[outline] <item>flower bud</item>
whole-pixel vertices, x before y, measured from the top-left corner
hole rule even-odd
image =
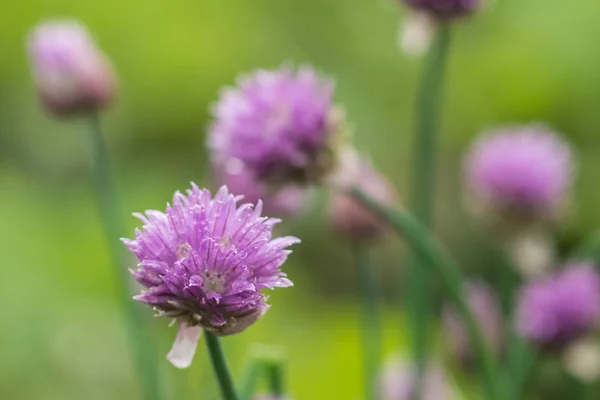
[[[106,56],[97,46],[87,30],[83,25],[75,21],[50,21],[39,24],[30,35],[28,45],[29,55],[36,87],[42,103],[48,112],[56,116],[66,116],[100,109],[109,105],[113,100],[116,94],[116,80],[111,66]]]
[[[335,231],[348,238],[355,240],[364,240],[377,239],[386,233],[387,227],[386,222],[356,199],[345,190],[335,190],[331,195],[329,207],[329,220]],[[357,187],[371,197],[385,205],[393,205],[397,200],[398,196],[393,186],[369,163],[354,153],[349,156],[353,159],[344,171],[345,179],[351,180],[343,184],[347,187]]]

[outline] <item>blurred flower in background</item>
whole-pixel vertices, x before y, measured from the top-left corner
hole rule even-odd
[[[380,384],[380,394],[382,400],[412,400],[416,375],[416,370],[399,358],[389,360],[382,373]],[[423,378],[422,393],[422,400],[450,400],[454,399],[453,391],[441,366],[433,364],[428,367]]]
[[[493,219],[506,219],[513,222],[523,223],[555,219],[559,214],[572,185],[574,168],[572,155],[569,145],[557,134],[541,126],[535,125],[526,125],[498,129],[486,133],[476,140],[465,160],[464,178],[470,205],[484,216]]]
[[[481,4],[482,0],[403,0],[406,4],[415,9],[431,15],[438,19],[445,20],[452,19],[465,16],[475,11]]]
[[[596,327],[600,319],[600,277],[593,264],[586,262],[574,262],[566,265],[563,270],[528,283],[520,292],[516,312],[516,324],[518,332],[524,337],[533,343],[543,347],[560,348],[586,334]]]
[[[80,22],[73,20],[64,21],[45,21],[39,24],[30,35],[28,45],[31,64],[37,90],[42,103],[48,112],[58,116],[62,116],[97,110],[110,104],[116,95],[116,80],[111,66],[108,59],[97,46],[86,28]]]
[[[364,240],[376,240],[387,232],[387,224],[345,190],[332,190],[328,211],[330,223],[337,233],[350,239],[359,241]],[[373,165],[351,149],[346,149],[343,156],[342,169],[338,174],[343,174],[341,186],[348,187],[356,187],[382,204],[392,206],[397,202],[398,196],[394,187]]]
[[[501,351],[503,344],[503,324],[501,310],[497,297],[491,288],[485,283],[479,281],[475,281],[466,285],[467,297],[468,303],[472,311],[489,349],[497,354]],[[470,367],[475,359],[475,354],[471,346],[471,342],[463,320],[453,306],[447,305],[444,310],[443,319],[444,332],[450,345],[451,355],[465,367]]]
[[[265,194],[276,193],[280,187],[295,183],[303,185],[318,182],[335,166],[335,153],[341,127],[338,113],[332,104],[334,85],[332,81],[321,77],[310,67],[304,66],[296,70],[288,65],[276,70],[259,70],[240,79],[237,87],[224,89],[219,101],[213,108],[214,121],[210,128],[208,144],[212,154],[213,170],[225,170],[225,177],[242,174],[251,181],[263,182],[274,188],[268,190]],[[218,171],[216,177],[224,177]]]
[[[271,238],[272,227],[280,220],[261,217],[262,207],[260,202],[255,206],[247,203],[237,207],[238,198],[228,192],[227,187],[222,187],[213,198],[208,190],[200,190],[195,184],[186,196],[180,193],[174,195],[172,206],[168,206],[166,213],[150,210],[144,215],[136,214],[144,223],[143,231],[136,230],[136,240],[123,239],[124,244],[139,258],[139,269],[131,272],[135,278],[146,290],[135,299],[150,305],[157,311],[157,315],[172,318],[179,323],[179,332],[169,358],[176,367],[189,367],[202,327],[217,335],[227,335],[241,332],[258,320],[267,310],[266,297],[260,289],[293,286],[280,269],[291,251],[285,248],[300,241],[293,237]]]
[[[243,194],[245,202],[254,203],[262,199],[265,213],[272,216],[283,217],[283,216],[290,217],[297,216],[308,209],[312,199],[312,193],[311,189],[298,184],[290,184],[277,187],[273,187],[264,182],[257,179],[250,170],[244,168],[243,164],[238,158],[230,158],[217,170],[213,172],[217,175],[214,179],[220,184],[226,185],[233,193]]]

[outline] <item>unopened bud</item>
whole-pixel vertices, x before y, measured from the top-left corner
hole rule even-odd
[[[28,48],[36,87],[42,103],[51,114],[58,116],[66,116],[100,109],[105,107],[111,103],[115,96],[116,90],[116,80],[111,66],[106,56],[97,46],[87,30],[83,25],[75,21],[50,21],[41,23],[34,29],[29,38]]]

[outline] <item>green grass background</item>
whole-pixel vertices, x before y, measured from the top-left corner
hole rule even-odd
[[[25,54],[27,31],[42,18],[78,17],[85,22],[112,59],[120,77],[120,100],[103,120],[117,166],[125,219],[130,212],[163,207],[175,190],[186,188],[191,180],[206,185],[205,129],[209,121],[209,108],[223,85],[233,85],[237,74],[257,68],[273,68],[284,62],[310,63],[337,80],[336,100],[345,106],[354,130],[354,141],[398,187],[404,199],[410,156],[411,111],[421,61],[401,54],[396,47],[397,28],[407,12],[389,0],[245,0],[128,0],[22,0],[5,2],[0,13],[0,305],[0,398],[13,400],[134,399],[138,396],[119,315],[105,241],[91,199],[81,121],[55,121],[43,115],[36,101]],[[600,222],[600,46],[600,3],[596,1],[500,0],[488,3],[480,14],[455,26],[444,101],[445,109],[436,200],[437,231],[470,272],[494,268],[489,242],[461,207],[460,160],[469,142],[484,128],[512,122],[546,121],[571,140],[578,154],[578,178],[569,215],[556,232],[561,248],[568,249]],[[361,387],[352,261],[348,246],[332,234],[323,213],[324,193],[320,193],[307,218],[282,224],[281,232],[303,238],[285,268],[297,286],[271,294],[272,309],[262,321],[243,334],[224,340],[236,375],[240,374],[252,343],[275,343],[288,348],[290,387],[296,399],[360,399]],[[176,331],[163,320],[154,320],[151,326],[158,340],[156,355],[160,362],[164,389],[168,399],[216,399],[216,390],[203,348],[199,349],[195,365],[187,371],[174,370],[164,359]],[[377,249],[377,267],[386,279],[386,352],[405,351],[405,334],[397,284],[402,271],[400,242],[390,238]],[[128,217],[130,235],[138,222]]]

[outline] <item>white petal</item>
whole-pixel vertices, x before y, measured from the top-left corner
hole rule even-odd
[[[175,367],[183,369],[190,366],[196,351],[197,345],[203,329],[199,326],[189,326],[185,323],[180,323],[177,335],[170,351],[167,356],[167,358]]]

